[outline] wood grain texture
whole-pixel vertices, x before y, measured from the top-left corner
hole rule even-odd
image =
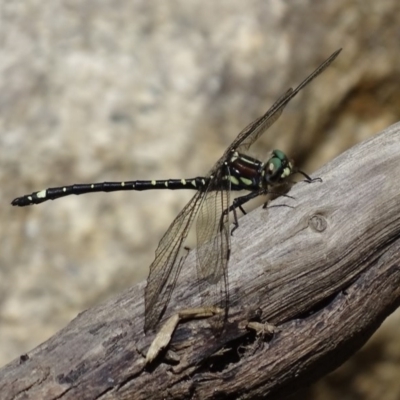
[[[144,355],[154,337],[143,333],[143,282],[110,301],[81,313],[66,327],[40,346],[0,370],[0,391],[2,399],[134,399],[191,398],[195,399],[250,398],[282,399],[334,369],[361,347],[387,316],[397,308],[400,302],[400,142],[400,124],[396,124],[371,139],[348,150],[314,174],[322,178],[322,183],[298,183],[289,193],[295,198],[277,198],[266,210],[260,208],[242,218],[232,240],[233,251],[229,268],[230,292],[232,304],[228,326],[222,337],[213,337],[206,320],[192,321],[179,325],[170,347],[180,358],[179,363],[166,363],[166,353],[149,368],[145,368]],[[190,253],[183,267],[180,280],[166,316],[181,308],[199,305],[199,294],[195,283],[194,252]],[[272,339],[265,339],[244,328],[246,321],[260,312],[262,321],[274,324],[278,329]],[[270,207],[285,204],[291,207]]]

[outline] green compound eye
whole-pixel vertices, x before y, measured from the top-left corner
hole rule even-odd
[[[279,150],[273,150],[272,155],[273,153],[274,159],[275,157],[282,161],[287,160],[287,158],[286,154]]]
[[[273,175],[282,168],[282,160],[278,157],[271,157],[268,162],[268,170],[271,175]]]
[[[288,159],[285,153],[279,150],[273,150],[271,157],[266,164],[265,177],[265,181],[269,184],[274,184],[282,182],[286,178],[292,174],[292,165]]]

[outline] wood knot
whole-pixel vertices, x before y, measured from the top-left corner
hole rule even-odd
[[[327,225],[327,221],[325,217],[319,214],[314,214],[309,220],[309,227],[318,232],[322,232],[326,230],[328,223]]]

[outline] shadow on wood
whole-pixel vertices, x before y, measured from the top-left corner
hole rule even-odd
[[[40,346],[0,370],[1,399],[23,398],[30,399],[90,399],[237,398],[283,399],[337,367],[361,347],[382,322],[400,304],[400,168],[400,123],[369,140],[350,149],[325,166],[314,175],[322,177],[323,183],[298,183],[289,193],[295,198],[277,198],[273,205],[287,204],[291,207],[260,208],[242,218],[232,240],[233,251],[229,267],[230,295],[232,302],[229,321],[223,336],[213,337],[206,320],[198,320],[180,324],[169,347],[175,351],[164,353],[149,368],[145,366],[144,355],[155,335],[143,334],[144,312],[143,296],[144,282],[108,302],[81,313],[66,327]],[[194,269],[195,257],[192,251],[183,267],[180,280],[165,318],[181,308],[195,307],[200,304]],[[250,317],[274,324],[278,330],[271,338],[246,330],[245,326]]]

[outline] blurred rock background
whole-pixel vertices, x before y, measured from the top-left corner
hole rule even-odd
[[[12,208],[9,203],[14,197],[48,187],[74,183],[191,177],[206,173],[242,128],[265,111],[286,89],[299,83],[336,49],[343,47],[343,52],[335,62],[287,107],[279,122],[254,147],[255,155],[264,158],[272,147],[282,148],[310,173],[347,148],[367,138],[400,119],[400,3],[394,0],[321,2],[316,0],[281,1],[263,0],[205,2],[198,0],[147,1],[143,0],[102,0],[94,1],[58,0],[43,2],[38,0],[14,1],[0,0],[0,235],[0,365],[4,364],[42,342],[66,324],[81,311],[146,278],[158,241],[173,219],[193,193],[160,191],[86,195],[82,197],[72,197],[23,209]],[[400,399],[400,317],[398,313],[391,316],[363,349],[344,365],[303,394],[303,399]]]

